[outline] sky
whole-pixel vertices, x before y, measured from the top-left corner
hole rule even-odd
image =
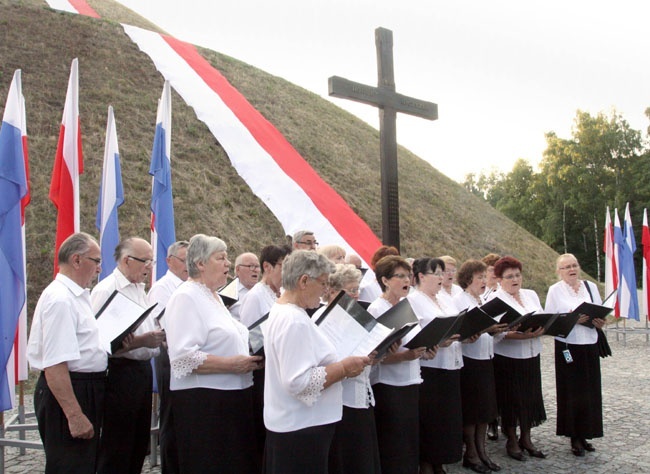
[[[462,182],[468,173],[508,172],[519,157],[537,166],[546,147],[545,133],[550,132],[569,139],[576,111],[611,114],[614,109],[635,129],[645,132],[650,122],[643,112],[650,106],[650,36],[646,25],[650,14],[650,2],[635,0],[546,0],[446,0],[229,0],[117,0],[179,39],[229,55],[314,92],[378,128],[378,109],[348,100],[328,97],[327,78],[335,75],[369,85],[378,85],[374,30],[379,26],[393,31],[395,83],[399,93],[438,104],[439,118],[435,122],[398,113],[397,141],[453,180]]]

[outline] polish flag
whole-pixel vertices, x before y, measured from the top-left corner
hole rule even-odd
[[[71,235],[80,230],[79,202],[79,177],[83,172],[83,160],[79,119],[78,96],[79,89],[78,82],[78,61],[76,57],[72,62],[65,103],[49,193],[49,198],[54,204],[58,211],[55,247],[54,252],[54,274],[58,273],[58,251],[62,242]]]
[[[650,264],[650,230],[648,226],[647,209],[644,209],[642,233],[643,257],[643,296],[642,298],[643,308],[646,318],[650,320],[650,270],[649,272]]]
[[[611,220],[609,207],[607,207],[606,214],[604,242],[603,250],[605,254],[605,296],[607,297],[618,288],[618,274],[617,255],[615,250],[614,235],[614,229]],[[620,316],[620,311],[616,294],[608,300],[608,305],[614,308],[614,310],[616,317]]]

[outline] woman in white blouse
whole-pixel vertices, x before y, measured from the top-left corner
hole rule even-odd
[[[420,361],[423,383],[419,386],[420,474],[445,473],[443,465],[458,462],[462,456],[462,412],[460,392],[460,370],[463,364],[461,347],[457,335],[440,344],[437,353],[427,352]],[[452,316],[458,313],[449,298],[439,298],[444,278],[445,263],[439,258],[420,258],[414,261],[413,270],[416,288],[407,297],[422,326],[426,326],[434,318],[444,316]]]
[[[555,337],[555,359],[557,406],[557,435],[571,437],[571,448],[574,455],[583,457],[586,451],[595,451],[595,447],[586,440],[603,436],[602,401],[600,366],[597,328],[602,328],[605,322],[601,319],[593,319],[593,329],[582,324],[588,321],[588,316],[582,315],[573,329],[566,338]],[[557,259],[556,268],[560,281],[550,287],[546,299],[546,312],[563,313],[572,311],[583,302],[602,303],[596,284],[580,279],[580,265],[573,254],[564,254]],[[567,351],[572,361],[567,363]]]
[[[397,351],[388,355],[371,369],[371,380],[375,397],[375,417],[382,470],[382,474],[405,473],[417,474],[419,469],[419,384],[421,383],[419,358],[425,353],[426,348],[408,349],[401,346]],[[392,254],[379,260],[374,269],[377,281],[383,294],[369,305],[368,312],[376,318],[380,316],[397,303],[409,293],[411,280],[411,267],[404,258]]]
[[[477,338],[462,345],[463,359],[463,367],[461,371],[461,384],[463,427],[463,437],[466,449],[463,461],[464,466],[472,468],[475,472],[500,471],[500,466],[492,461],[487,454],[485,443],[488,423],[497,418],[497,408],[493,361],[494,354],[493,345],[493,335],[503,331],[507,324],[495,324]],[[478,260],[468,260],[462,264],[457,274],[457,281],[464,291],[455,297],[454,301],[457,310],[471,309],[482,304],[487,285],[486,264]]]
[[[263,367],[262,357],[249,355],[248,330],[232,317],[216,292],[226,281],[230,264],[227,257],[225,242],[217,238],[198,234],[190,239],[186,260],[189,274],[188,280],[175,291],[166,306],[167,336],[172,375],[170,383],[172,407],[178,446],[180,472],[201,474],[206,472],[241,473],[258,473],[260,469],[256,451],[252,413],[252,371]]]
[[[353,378],[347,378],[342,381],[343,399],[343,410],[342,419],[337,425],[329,456],[329,472],[333,474],[379,474],[381,471],[374,413],[375,400],[369,377],[371,367],[365,367],[361,374]],[[341,291],[345,291],[348,296],[357,300],[359,296],[359,286],[362,276],[361,271],[351,264],[336,264],[336,269],[329,277],[329,286],[327,298],[327,304],[331,303]],[[323,306],[311,317],[314,322],[318,319],[327,306]]]
[[[547,419],[542,396],[540,357],[542,345],[540,339],[544,329],[540,328],[534,331],[519,332],[514,329],[501,334],[495,338],[494,350],[495,354],[494,363],[498,407],[503,431],[507,437],[506,452],[512,458],[519,461],[524,461],[523,449],[532,457],[545,458],[545,454],[533,445],[531,437],[531,428],[540,424]],[[513,257],[504,256],[496,262],[494,271],[500,285],[494,296],[500,298],[522,315],[534,311],[542,311],[538,296],[533,290],[522,289],[522,263]],[[519,424],[521,434],[518,441],[516,431]]]
[[[282,281],[284,292],[272,307],[267,324],[263,329],[265,342],[266,370],[264,398],[264,420],[267,430],[265,456],[265,473],[270,474],[298,474],[307,473],[324,474],[328,472],[328,455],[336,424],[342,417],[342,388],[339,382],[348,377],[357,377],[371,361],[370,357],[353,356],[338,360],[334,346],[309,317],[305,309],[317,307],[328,286],[329,275],[334,269],[334,265],[324,256],[312,251],[297,250],[287,257],[283,262]]]

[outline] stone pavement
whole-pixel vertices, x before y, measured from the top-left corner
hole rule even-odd
[[[625,341],[609,330],[608,337],[614,356],[601,360],[603,391],[605,437],[594,441],[596,452],[588,453],[583,459],[572,456],[567,439],[555,436],[555,387],[553,357],[553,339],[548,337],[543,338],[542,367],[543,389],[548,421],[539,427],[533,429],[532,436],[536,446],[547,454],[547,459],[526,458],[526,462],[518,462],[507,457],[505,451],[505,441],[502,435],[498,441],[487,441],[491,458],[502,466],[502,473],[541,473],[545,474],[566,473],[576,474],[585,473],[595,474],[612,473],[650,473],[650,374],[650,347],[644,334],[628,334]],[[41,473],[44,468],[44,455],[42,450],[27,450],[25,455],[18,455],[18,448],[5,448],[5,473]],[[457,464],[445,466],[450,474],[473,472]],[[142,472],[149,474],[160,473],[159,466],[151,467],[147,458]],[[37,433],[33,432],[27,438],[38,439]],[[9,419],[10,413],[5,413],[5,419]],[[11,433],[10,437],[15,438],[17,433]]]

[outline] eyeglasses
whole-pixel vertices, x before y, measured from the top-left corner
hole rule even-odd
[[[345,292],[350,295],[355,295],[359,294],[360,290],[360,288],[358,287],[350,289],[344,289]]]
[[[177,259],[178,260],[183,263],[186,263],[186,259],[181,258],[175,255],[172,255],[172,257]]]
[[[102,258],[95,258],[87,256],[82,256],[85,258],[92,261],[97,265],[101,265],[102,260],[100,259]]]
[[[563,267],[559,267],[560,270],[566,270],[575,269],[579,269],[580,267],[581,266],[577,263],[572,263],[574,264],[570,264]]]
[[[452,269],[448,270],[445,270],[444,273],[449,274],[456,274],[456,269]]]
[[[297,241],[296,243],[305,245],[310,246],[317,246],[320,244],[316,241]]]
[[[435,271],[437,272],[427,272],[423,274],[428,275],[433,275],[437,277],[441,277],[444,276],[444,272],[440,271]]]
[[[512,274],[504,276],[501,278],[508,280],[516,279],[520,279],[522,278],[522,274],[520,273],[516,273],[518,274]]]
[[[324,281],[319,279],[320,278],[309,277],[313,280],[319,283],[323,289],[325,289],[329,287],[329,281],[328,279]]]
[[[409,281],[412,277],[412,274],[397,273],[392,275],[388,278],[409,279]]]
[[[151,266],[155,264],[156,262],[155,260],[149,259],[144,259],[140,258],[130,255],[127,256],[127,257],[142,263],[146,266]]]
[[[240,264],[237,266],[241,267],[245,267],[254,270],[258,270],[261,268],[260,265],[256,264],[250,264],[248,265]]]

